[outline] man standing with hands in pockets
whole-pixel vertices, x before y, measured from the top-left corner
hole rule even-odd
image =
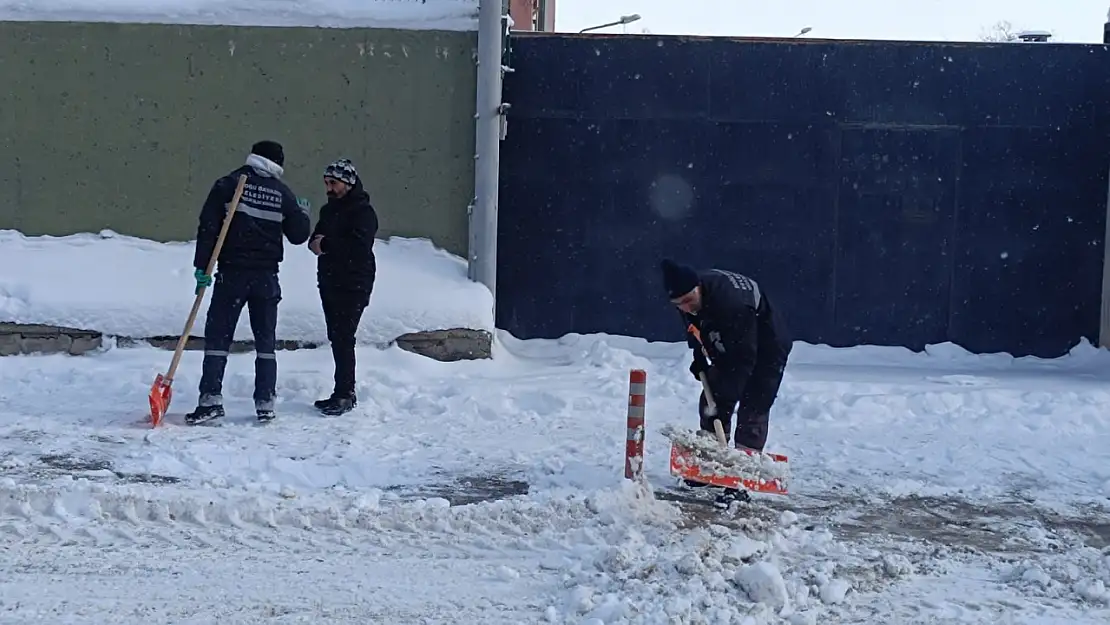
[[[323,174],[328,200],[323,207],[308,247],[318,258],[317,280],[335,367],[333,392],[330,397],[315,402],[315,407],[327,416],[337,416],[352,410],[357,404],[355,389],[355,335],[363,313],[369,302],[376,275],[376,262],[373,246],[379,225],[378,218],[356,169],[349,159],[339,159],[328,166]]]

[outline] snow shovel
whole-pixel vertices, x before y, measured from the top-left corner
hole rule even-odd
[[[728,446],[727,437],[720,419],[714,417],[713,422],[716,439],[715,443],[700,435],[675,435],[672,441],[670,460],[670,471],[672,475],[688,480],[725,488],[772,494],[786,494],[789,475],[787,456],[779,454],[772,454],[744,449],[732,449]],[[708,416],[716,416],[717,408],[708,384],[707,375],[703,372],[699,375],[707,405],[705,411]]]
[[[152,429],[159,426],[172,400],[172,385],[175,373],[181,359],[184,348],[193,326],[207,287],[201,286],[197,291],[191,311],[187,318],[184,329],[179,339],[169,368],[165,375],[159,373],[150,389],[149,400]],[[206,275],[213,275],[218,258],[234,215],[236,211],[247,180],[246,174],[241,174],[206,269]]]

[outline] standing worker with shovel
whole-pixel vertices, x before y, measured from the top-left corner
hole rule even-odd
[[[690,372],[705,385],[699,404],[700,428],[713,436],[713,420],[719,418],[728,441],[733,410],[736,410],[736,429],[732,439],[736,448],[763,451],[768,435],[769,413],[778,393],[792,345],[782,320],[756,282],[747,276],[719,269],[698,271],[665,259],[661,264],[664,286],[670,300],[679,310],[687,330],[687,341],[695,353]],[[707,400],[706,391],[712,395],[712,402]],[[715,404],[716,411],[708,409]]]
[[[248,307],[250,323],[255,343],[255,388],[253,397],[258,421],[271,421],[274,417],[277,370],[275,350],[277,313],[281,295],[278,273],[284,250],[283,236],[296,246],[305,243],[312,231],[307,207],[299,204],[297,198],[282,180],[284,157],[282,145],[272,141],[262,141],[253,145],[244,165],[214,183],[200,214],[194,263],[198,291],[213,284],[213,278],[207,272],[225,218],[231,207],[238,177],[245,176],[245,182],[217,259],[218,270],[205,324],[205,349],[197,410],[185,416],[186,424],[197,425],[223,416],[222,383],[231,344],[244,304]]]

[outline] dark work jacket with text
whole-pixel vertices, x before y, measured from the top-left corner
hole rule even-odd
[[[706,358],[734,388],[743,388],[757,363],[775,366],[784,366],[792,346],[784,323],[755,280],[738,273],[717,269],[698,272],[702,296],[702,306],[698,314],[680,313],[687,328],[687,343],[694,351],[694,357],[704,362]]]
[[[242,269],[267,271],[277,273],[283,258],[284,247],[283,236],[296,246],[307,241],[311,228],[311,221],[307,211],[299,206],[295,195],[281,179],[282,168],[269,160],[252,154],[245,165],[220,178],[213,184],[200,214],[194,260],[194,268],[206,270],[241,174],[247,174],[247,180],[217,261],[219,271]]]

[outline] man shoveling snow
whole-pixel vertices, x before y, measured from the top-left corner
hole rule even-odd
[[[720,419],[726,442],[730,436],[732,413],[736,412],[735,434],[731,436],[736,448],[762,452],[767,440],[770,410],[775,402],[792,346],[782,319],[756,281],[744,275],[720,269],[699,271],[668,259],[661,263],[664,287],[671,302],[678,308],[687,332],[687,343],[693,349],[692,376],[704,381],[712,397],[712,403],[703,391],[699,400],[700,429],[714,436],[714,419]],[[687,485],[698,486],[703,484],[687,481]]]

